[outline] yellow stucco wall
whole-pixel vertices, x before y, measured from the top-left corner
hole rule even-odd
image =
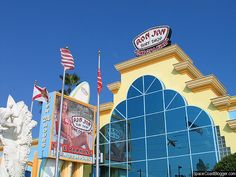
[[[228,111],[220,111],[215,108],[211,103],[210,99],[214,98],[218,96],[213,91],[209,89],[204,91],[194,93],[186,87],[186,82],[192,80],[192,78],[186,74],[182,74],[178,72],[174,69],[173,64],[179,63],[176,57],[171,57],[166,60],[159,60],[160,62],[151,63],[150,65],[145,65],[136,69],[121,73],[121,83],[119,91],[115,94],[113,100],[114,108],[122,101],[126,99],[126,96],[129,88],[134,81],[141,76],[146,75],[152,75],[156,77],[162,81],[167,89],[171,89],[176,91],[180,93],[187,101],[188,105],[192,105],[197,106],[209,113],[213,120],[215,125],[219,125],[220,127],[221,135],[225,137],[227,147],[231,147],[231,152],[236,152],[236,134],[233,130],[229,128],[225,121],[229,119]],[[110,113],[101,117],[102,125],[107,124],[110,120]]]

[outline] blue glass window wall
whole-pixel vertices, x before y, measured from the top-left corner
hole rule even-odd
[[[189,106],[185,100],[178,92],[169,89],[165,89],[164,84],[154,76],[146,75],[135,80],[129,89],[127,95],[127,99],[117,105],[112,114],[110,123],[101,129],[101,150],[104,155],[104,163],[101,165],[102,177],[134,177],[138,176],[147,177],[169,177],[178,175],[191,176],[193,171],[201,170],[206,171],[211,170],[218,160],[218,153],[217,149],[213,122],[207,113],[203,110],[195,106]]]

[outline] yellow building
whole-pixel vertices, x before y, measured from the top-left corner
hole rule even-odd
[[[177,45],[172,45],[159,50],[115,65],[115,67],[120,74],[120,81],[115,82],[108,85],[108,89],[113,93],[113,101],[108,103],[102,104],[100,108],[100,117],[101,137],[100,148],[103,155],[103,161],[100,167],[101,173],[101,177],[134,177],[139,175],[148,177],[181,175],[190,177],[193,171],[210,170],[214,167],[215,163],[228,154],[236,152],[236,97],[228,95],[226,90],[219,80],[213,75],[203,76],[199,70],[194,66],[193,62],[187,54]],[[92,165],[85,165],[73,162],[66,162],[62,164],[61,176],[86,177],[92,176]],[[39,176],[42,161],[35,156],[32,160],[32,177]],[[33,143],[37,144],[36,139]]]

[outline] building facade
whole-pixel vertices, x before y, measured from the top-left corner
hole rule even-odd
[[[187,176],[192,176],[193,171],[207,171],[212,170],[215,164],[222,158],[227,155],[236,151],[235,135],[235,122],[234,118],[235,102],[235,97],[228,96],[224,87],[214,75],[204,76],[201,73],[193,64],[192,60],[185,54],[181,48],[176,45],[172,45],[158,51],[114,65],[121,75],[121,81],[109,84],[108,87],[114,95],[113,102],[104,106],[103,122],[101,142],[101,149],[104,154],[104,162],[101,166],[102,176],[125,176],[134,177],[138,175],[151,177],[154,176],[174,176],[178,175]],[[107,110],[110,105],[110,112]]]
[[[204,76],[194,65],[189,56],[177,45],[172,45],[162,49],[115,65],[115,67],[120,74],[120,81],[109,84],[108,89],[113,93],[113,101],[108,103],[102,104],[100,108],[100,125],[101,129],[100,138],[100,150],[103,155],[103,159],[100,165],[101,177],[155,177],[192,176],[193,171],[207,171],[211,170],[217,162],[225,156],[236,152],[236,97],[228,95],[226,90],[217,78],[213,75]],[[94,175],[94,166],[67,161],[64,161],[61,165],[61,177],[89,177]],[[53,166],[41,159],[37,159],[37,151],[35,148],[38,140],[35,140],[33,149],[29,165],[32,166],[31,176],[42,176],[41,171],[46,167],[53,172]]]

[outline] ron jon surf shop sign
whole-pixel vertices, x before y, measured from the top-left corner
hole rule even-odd
[[[137,56],[140,56],[160,49],[170,44],[170,42],[171,30],[169,26],[156,26],[158,27],[154,27],[145,31],[136,37],[133,41],[133,43],[136,49],[137,49],[135,52]]]

